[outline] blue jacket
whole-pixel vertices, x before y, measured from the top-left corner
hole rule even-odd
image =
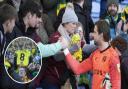
[[[56,54],[56,53],[62,49],[62,47],[60,43],[60,42],[55,43],[51,44],[45,45],[40,42],[38,43],[37,44],[37,45],[41,53],[41,56],[44,57],[52,56]]]

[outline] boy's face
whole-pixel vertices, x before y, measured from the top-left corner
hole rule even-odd
[[[35,28],[38,22],[38,18],[36,14],[32,14],[34,15],[30,14],[29,21],[28,25],[29,23],[29,27],[31,27]]]
[[[11,33],[12,32],[15,25],[15,19],[10,19],[12,20],[8,20],[7,31],[9,33]]]
[[[43,22],[41,17],[38,17],[37,20],[36,28],[39,28],[40,24]]]

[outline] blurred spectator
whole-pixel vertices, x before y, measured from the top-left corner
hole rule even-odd
[[[7,2],[4,0],[0,0],[0,6],[1,6]]]
[[[5,0],[6,2],[7,3],[11,5],[16,8],[16,9],[18,13],[20,6],[22,2],[22,0]]]
[[[100,3],[100,19],[103,19],[104,18],[104,14],[107,12],[107,0],[101,0]]]
[[[121,65],[120,67],[121,69],[121,89],[127,89],[128,87],[127,83],[128,85],[128,75],[127,77],[128,73],[128,44],[126,40],[119,36],[117,37],[116,38],[112,40],[111,44],[117,52],[119,54],[120,58],[121,63],[120,61]]]
[[[41,0],[41,3],[43,8],[43,12],[47,14],[50,18],[52,22],[53,25],[54,23],[55,22],[57,17],[56,10],[58,2],[58,0]]]
[[[100,19],[104,19],[106,17],[104,17],[107,12],[108,9],[106,8],[108,7],[107,4],[108,3],[112,1],[112,2],[117,1],[115,2],[119,2],[119,0],[101,0],[100,3]]]
[[[91,15],[92,5],[92,0],[84,0],[84,4],[83,7],[85,10],[86,11]]]
[[[86,1],[82,0],[73,0],[74,9],[80,23],[81,22],[82,23],[84,30],[84,36],[87,44],[91,43],[90,42],[90,40],[89,33],[93,31],[94,25],[94,24],[90,15],[88,12],[87,10],[86,12],[86,10],[83,5],[84,5],[84,2]],[[62,17],[64,13],[65,9],[66,8],[62,9],[61,10],[58,16],[57,21],[55,24],[55,25],[56,30],[62,21]]]
[[[47,14],[44,14],[42,15],[43,25],[47,33],[48,37],[54,33],[55,31],[55,30],[53,26],[52,22],[50,18]]]
[[[0,81],[0,85],[1,83],[0,88],[3,89],[8,89],[12,86],[12,82],[9,81],[12,81],[8,76],[5,70],[4,65],[4,53],[7,46],[6,33],[10,33],[12,32],[15,25],[15,22],[17,15],[16,9],[10,5],[6,4],[5,4],[1,6],[0,9],[0,25],[1,23],[0,28],[0,60],[1,58],[0,63],[1,63],[0,66],[0,77],[1,75]],[[18,89],[18,85],[17,88]],[[14,86],[13,88],[15,88]]]
[[[123,38],[128,42],[128,22],[126,23],[124,23],[123,26],[123,31],[122,29],[119,35],[120,36]]]
[[[117,34],[117,28],[116,30],[117,25],[121,18],[122,17],[118,14],[118,10],[119,6],[117,1],[115,0],[110,1],[112,0],[108,1],[107,6],[107,13],[105,19],[109,24],[110,26],[110,31],[111,39],[115,38]]]
[[[3,54],[4,56],[5,49],[6,47],[4,46],[7,46],[6,41],[7,43],[6,39],[6,35],[7,33],[11,33],[12,32],[15,25],[15,22],[17,15],[16,9],[11,6],[12,5],[5,4],[1,6],[0,9],[0,58]]]
[[[121,19],[119,23],[118,22],[117,27],[118,35],[119,35],[125,39],[126,39],[127,42],[128,40],[128,6],[126,6],[121,14]]]

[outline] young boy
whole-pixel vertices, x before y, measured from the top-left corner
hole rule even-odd
[[[16,19],[17,13],[15,8],[7,4],[3,5],[0,7],[0,55],[1,57],[4,53],[6,44],[6,33],[11,33],[15,25],[15,21]]]

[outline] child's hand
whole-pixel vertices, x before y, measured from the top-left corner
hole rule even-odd
[[[63,37],[60,37],[58,41],[61,43],[62,47],[62,49],[68,48],[69,44],[67,40]]]

